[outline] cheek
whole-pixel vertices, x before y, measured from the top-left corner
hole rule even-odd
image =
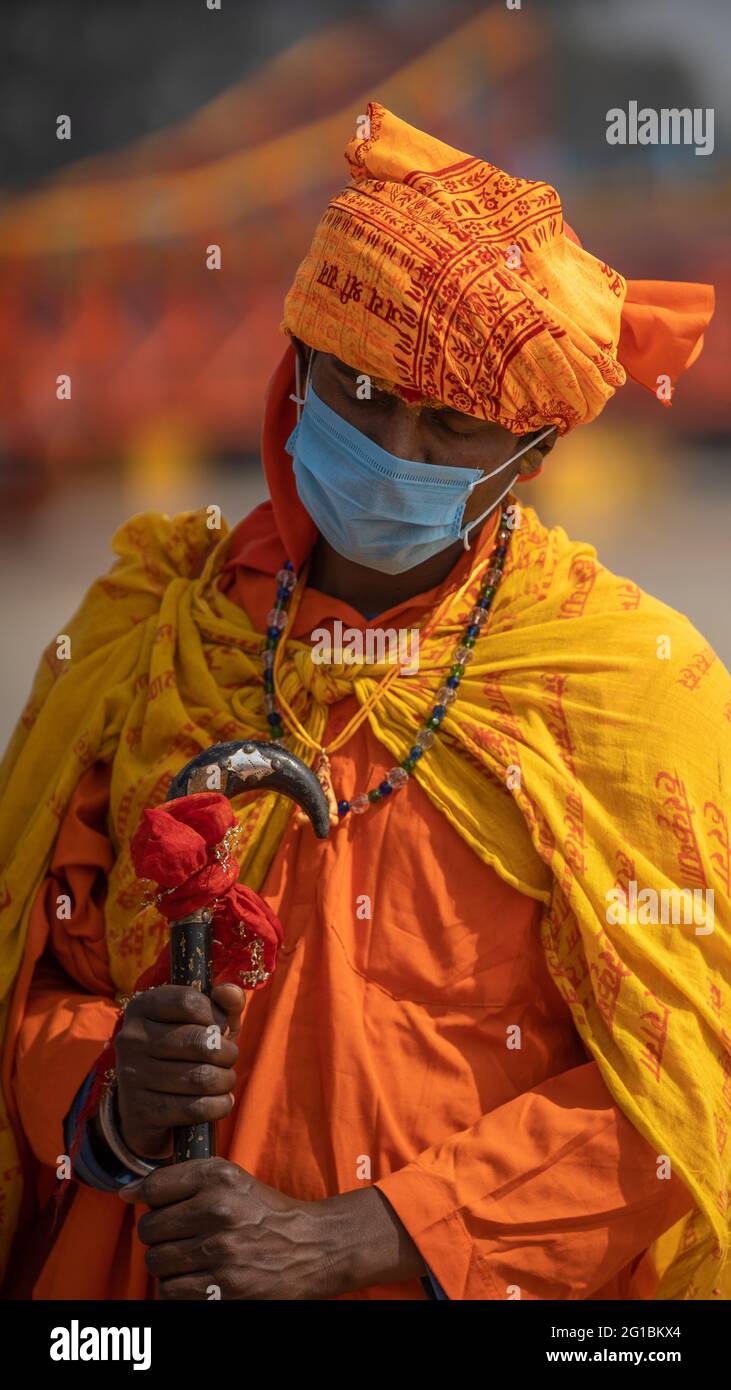
[[[439,436],[439,449],[444,458],[450,465],[482,470],[488,473],[502,464],[509,458],[514,446],[510,437],[505,441],[494,436],[486,436],[480,433],[460,435],[441,432]]]
[[[478,486],[469,497],[465,506],[463,521],[470,521],[483,514],[493,503],[497,504],[498,499],[510,480],[509,469]]]

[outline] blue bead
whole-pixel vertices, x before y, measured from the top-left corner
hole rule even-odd
[[[449,689],[457,689],[459,684],[460,678],[456,676],[452,677],[448,677],[445,683]]]
[[[425,750],[416,744],[415,746],[411,748],[408,755],[409,759],[416,761],[423,756]]]
[[[468,626],[466,631],[468,636],[473,637],[477,637],[480,633],[480,629],[479,625],[473,624]]]
[[[349,801],[345,800],[340,800],[337,807],[339,816],[345,816],[350,810],[350,805]]]
[[[447,710],[447,706],[439,704],[434,707],[432,714],[432,718],[441,720],[445,717]]]
[[[485,611],[489,610],[492,600],[492,596],[487,598],[481,598],[477,600],[476,606]]]
[[[392,784],[385,779],[379,786],[379,791],[385,796],[391,793],[393,789]]]
[[[499,559],[503,559],[507,552],[507,545],[497,546],[494,552],[495,557]]]
[[[273,688],[274,681],[273,674],[271,670],[266,670],[263,677],[265,687],[269,689]]]
[[[281,601],[287,601],[291,596],[289,590],[283,586],[278,586],[276,590],[276,598]]]
[[[288,570],[294,570],[294,564],[288,560],[284,562],[284,568]]]
[[[267,637],[277,640],[279,640],[281,633],[280,629],[275,627],[269,627],[266,631]]]

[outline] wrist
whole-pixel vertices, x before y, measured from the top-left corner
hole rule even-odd
[[[393,1208],[377,1187],[369,1187],[342,1194],[327,1200],[338,1222],[339,1270],[343,1281],[336,1292],[350,1292],[367,1287],[417,1278],[427,1273],[426,1262]]]

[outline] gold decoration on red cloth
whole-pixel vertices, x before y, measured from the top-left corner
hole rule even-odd
[[[239,869],[233,854],[239,831],[228,797],[216,792],[201,792],[178,798],[157,807],[146,809],[131,844],[131,856],[138,877],[158,885],[154,903],[168,920],[178,920],[201,908],[210,909],[215,930],[213,941],[213,977],[218,982],[229,980],[235,983],[246,974],[252,989],[265,982],[275,967],[283,930],[278,918],[259,895],[237,882]],[[251,948],[258,942],[255,953],[257,966]]]

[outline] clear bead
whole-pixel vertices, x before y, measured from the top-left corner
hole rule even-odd
[[[456,651],[454,655],[454,662],[459,664],[466,665],[473,659],[473,649],[462,646],[461,645]]]
[[[428,729],[423,729],[418,734],[415,741],[416,745],[425,749],[428,749],[432,747],[435,741],[435,735],[433,731]]]
[[[488,613],[486,610],[479,608],[475,608],[472,612],[469,619],[470,625],[475,625],[480,627],[487,621]]]
[[[264,670],[269,670],[273,667],[276,653],[272,650],[264,650],[262,654],[262,663]]]
[[[275,697],[270,694],[266,694],[264,698],[266,713],[271,714],[276,712],[276,706]]]
[[[457,690],[453,688],[443,685],[437,692],[435,703],[449,706],[457,697]]]
[[[398,765],[387,772],[387,781],[396,789],[405,785],[409,780],[407,771]]]
[[[499,584],[502,577],[502,570],[497,567],[492,567],[487,570],[485,581],[488,585],[493,587]]]
[[[281,630],[286,626],[287,618],[286,612],[282,608],[276,607],[267,613],[266,623],[268,627],[275,627]]]
[[[295,589],[297,581],[294,571],[282,569],[276,573],[276,580],[280,587],[287,588],[290,593]]]
[[[361,814],[368,810],[371,804],[366,794],[357,796],[351,801],[350,806],[351,812],[355,814]]]

